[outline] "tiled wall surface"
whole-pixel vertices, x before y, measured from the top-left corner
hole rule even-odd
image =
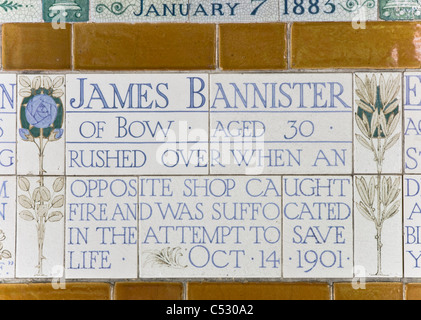
[[[20,1],[0,2],[0,21],[2,25],[2,70],[0,78],[0,299],[326,299],[420,299],[420,215],[421,173],[419,144],[421,131],[419,115],[421,102],[420,35],[421,4],[416,1],[273,0],[224,2],[212,1]]]

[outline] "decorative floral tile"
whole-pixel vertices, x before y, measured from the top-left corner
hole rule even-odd
[[[217,174],[285,174],[299,172],[303,174],[339,174],[352,173],[352,81],[351,74],[298,74],[225,74],[211,75],[210,96],[210,172]]]
[[[89,0],[58,1],[54,0],[44,0],[42,2],[43,18],[45,22],[80,22],[89,20]]]
[[[140,276],[145,278],[212,277],[281,277],[281,177],[216,176],[206,177],[188,176],[190,177],[140,177],[139,182],[140,216],[139,254],[140,264]]]
[[[137,178],[107,177],[67,178],[66,221],[66,237],[65,254],[66,278],[136,278],[138,269],[137,263],[138,221],[137,217],[138,205]]]
[[[308,0],[279,0],[280,10],[280,21],[349,21],[360,23],[366,21],[377,20],[377,0],[330,0],[326,1]]]
[[[353,203],[352,176],[311,176],[304,177],[288,176],[283,178],[283,277],[290,278],[352,278],[353,270]]]
[[[405,175],[403,184],[404,190],[403,194],[404,198],[404,227],[403,231],[404,245],[404,277],[420,277],[421,273],[421,260],[419,259],[421,255],[421,241],[420,237],[421,221],[421,204],[419,200],[421,193],[421,177],[417,175]]]
[[[355,267],[367,277],[401,277],[403,273],[402,250],[402,176],[373,175],[367,176],[354,176],[354,197],[355,201],[354,212],[354,251]]]
[[[389,173],[402,173],[402,142],[401,123],[402,119],[401,82],[401,73],[372,73],[370,74],[355,74],[354,79],[355,83],[354,108],[355,135],[354,146],[354,169],[355,173],[374,173],[378,174]]]
[[[66,114],[67,124],[66,156],[67,162],[66,172],[70,175],[119,175],[148,174],[182,174],[191,173],[204,174],[208,173],[208,115],[207,92],[207,76],[188,74],[150,74],[112,75],[110,80],[110,75],[90,74],[92,75],[67,75],[67,91],[68,101]]]
[[[419,163],[421,160],[421,149],[420,151],[421,140],[421,73],[404,73],[404,127],[403,131],[404,143],[404,169],[406,173],[421,173],[421,167]]]
[[[255,0],[249,1],[245,0],[241,0],[233,2],[212,1],[193,0],[189,2],[190,7],[189,20],[191,22],[202,22],[206,23],[217,22],[253,22],[257,23],[262,22],[271,22],[278,21],[278,0]]]
[[[35,0],[5,0],[0,2],[0,22],[42,22],[42,6],[41,1]]]
[[[16,221],[15,217],[16,207],[16,177],[0,177],[0,278],[14,278],[14,273],[16,256],[15,255],[15,225]]]
[[[1,93],[0,97],[0,174],[15,174],[16,166],[16,74],[3,74],[0,78],[0,89]]]
[[[65,177],[58,177],[45,177],[41,176],[37,177],[33,177],[17,176],[17,244],[16,277],[61,277],[63,270],[64,236]]]
[[[188,0],[173,1],[159,0],[122,0],[118,1],[112,0],[91,0],[91,20],[94,22],[175,22],[187,22],[191,8]]]
[[[63,126],[64,122],[65,98],[65,75],[18,75],[18,110],[17,126],[18,130],[17,149],[19,156],[17,166],[17,173],[20,175],[64,175],[64,130]]]

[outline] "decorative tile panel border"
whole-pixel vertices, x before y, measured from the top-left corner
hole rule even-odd
[[[420,77],[417,72],[372,73],[159,73],[103,74],[5,74],[1,77],[4,117],[5,148],[9,153],[1,158],[0,209],[0,278],[49,278],[57,275],[73,279],[208,278],[350,279],[361,272],[371,278],[417,277],[420,261],[418,216],[421,211],[417,200],[420,190],[417,144]]]
[[[240,0],[233,2],[191,0],[193,1],[182,0],[178,1],[172,0],[77,0],[67,1],[47,0],[43,1],[33,0],[8,0],[0,3],[0,22],[49,22],[57,24],[68,22],[73,23],[90,21],[107,23],[112,22],[150,22],[157,23],[162,22],[225,23],[239,22],[244,23],[311,21],[346,21],[357,23],[366,21],[395,20],[421,20],[421,5],[418,0],[404,2],[392,0],[326,0],[322,1],[314,0]]]

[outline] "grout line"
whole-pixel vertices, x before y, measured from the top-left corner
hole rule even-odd
[[[18,210],[17,205],[18,205],[17,202],[18,197],[17,196],[18,185],[17,176],[15,176],[15,202],[14,209],[15,207],[14,222],[15,226],[14,237],[15,235],[14,244],[14,250],[13,255],[14,259],[13,274],[13,278],[16,278],[16,274],[17,258],[17,239],[18,241],[17,232],[17,226],[18,222],[17,215]]]
[[[220,51],[219,53],[220,45],[220,26],[219,24],[215,24],[215,62],[216,66],[215,67],[215,71],[219,71],[221,70],[220,65]]]
[[[4,24],[0,23],[0,69],[1,71],[5,70],[3,68],[3,25]]]
[[[332,300],[330,301],[334,300],[334,289],[333,282],[329,282],[328,286],[329,285],[330,300]]]
[[[71,24],[71,33],[70,31],[71,37],[70,35],[71,43],[70,42],[71,50],[70,54],[71,62],[71,70],[74,71],[75,71],[74,65],[75,67],[74,56],[74,52],[75,48],[74,47],[75,39],[74,24]]]
[[[291,60],[291,52],[292,46],[291,35],[292,23],[288,22],[286,25],[286,51],[287,66],[287,70],[291,70],[292,61]],[[284,0],[286,1],[288,0]]]
[[[182,300],[188,300],[188,292],[187,294],[188,286],[187,281],[184,281],[182,282],[183,288]]]
[[[407,283],[405,279],[403,279],[402,283],[403,289],[402,287],[403,293],[403,300],[407,300]]]
[[[64,197],[63,214],[63,243],[63,255],[62,257],[63,277],[65,280],[66,272],[66,244],[67,226],[66,228],[67,222],[66,216],[67,198],[67,179],[63,176],[64,180],[63,193]]]
[[[404,74],[402,73],[400,74],[401,80],[401,89],[400,106],[402,111],[400,116],[401,126],[401,135],[400,139],[401,143],[401,175],[402,173],[401,182],[401,190],[400,194],[401,202],[401,248],[402,274],[403,278],[405,275],[405,231],[404,233],[405,225],[405,198],[404,194],[405,160],[404,156],[405,152],[405,140],[404,136],[405,128],[404,118],[405,114],[404,101]]]
[[[110,285],[110,300],[115,300],[115,282],[111,282],[109,283]]]
[[[283,238],[284,230],[284,215],[282,211],[283,211],[284,205],[284,177],[280,175],[281,187],[281,195],[280,200],[281,206],[281,210],[280,225],[281,223],[280,230],[281,235],[280,244],[280,250],[281,254],[280,259],[280,275],[282,279],[284,276],[284,267],[283,269],[284,263],[284,236]]]
[[[140,241],[140,227],[141,229],[140,220],[140,193],[140,182],[139,184],[140,179],[136,177],[137,185],[137,190],[136,188],[137,194],[137,204],[136,208],[137,212],[136,218],[137,216],[137,242],[136,240],[137,247],[136,245],[137,253],[137,257],[136,261],[137,265],[137,269],[136,274],[137,272],[137,278],[141,278],[141,270],[140,272],[141,265],[140,260],[141,262]]]

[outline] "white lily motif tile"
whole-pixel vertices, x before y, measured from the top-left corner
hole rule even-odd
[[[351,74],[221,74],[211,75],[210,98],[210,172],[216,174],[293,174],[299,172],[305,174],[343,174],[352,172],[352,81]]]
[[[308,177],[286,176],[283,181],[283,277],[288,278],[351,278],[353,273],[353,206],[352,201],[353,197],[352,176],[314,176]]]
[[[208,174],[208,130],[207,75],[186,74],[115,74],[111,76],[106,74],[67,75],[67,102],[66,173],[70,175],[124,175],[147,174],[185,174],[189,173]]]
[[[66,222],[66,239],[65,252],[66,278],[74,279],[89,278],[137,278],[138,270],[138,240],[138,221],[137,217],[138,205],[137,178],[111,177],[79,177],[77,178],[67,178],[67,193],[66,205],[67,209]]]
[[[57,276],[57,271],[63,271],[64,237],[64,228],[65,178],[48,176],[44,177],[32,177],[18,176],[17,181],[17,244],[16,277],[48,277]]]
[[[140,218],[139,261],[141,278],[163,278],[196,277],[216,278],[251,277],[281,277],[281,177],[214,176],[210,177],[185,176],[181,177],[160,177],[140,177],[139,182]]]
[[[0,278],[14,278],[15,260],[16,259],[15,252],[15,234],[16,212],[16,177],[4,177],[0,177]]]
[[[0,174],[15,174],[16,170],[16,74],[2,74],[0,77],[0,89],[1,93],[0,104]]]
[[[64,127],[65,75],[52,75],[18,75],[18,115],[17,124],[19,136],[17,142],[17,151],[19,155],[19,160],[17,164],[17,171],[18,175],[60,175],[64,174]]]
[[[402,248],[402,176],[373,175],[367,176],[354,176],[354,193],[355,197],[354,216],[354,250],[355,266],[359,269],[364,268],[366,277],[401,277],[403,273]]]
[[[382,174],[402,172],[402,139],[401,126],[402,120],[401,81],[401,73],[371,73],[369,74],[355,74],[355,93],[354,97],[355,101],[354,110],[355,133],[354,148],[354,172],[360,174],[365,173]]]

